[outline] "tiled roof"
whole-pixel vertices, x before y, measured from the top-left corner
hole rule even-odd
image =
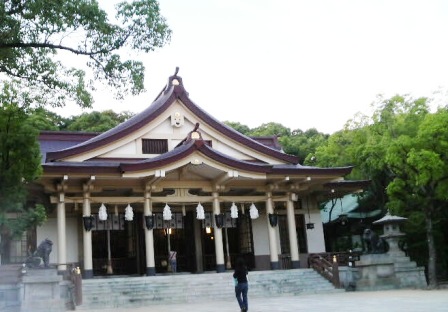
[[[44,164],[44,168],[46,172],[51,172],[61,170],[68,172],[89,172],[93,168],[98,172],[103,172],[118,173],[149,170],[174,163],[188,156],[197,151],[204,156],[218,161],[222,164],[241,170],[270,174],[310,174],[317,175],[321,174],[342,175],[348,174],[351,171],[352,167],[331,168],[322,168],[303,166],[294,164],[281,166],[268,164],[256,163],[240,160],[219,152],[209,146],[202,140],[188,140],[183,144],[172,150],[156,157],[139,161],[127,162],[104,162],[98,161],[76,162],[53,162]]]
[[[114,128],[95,137],[71,147],[61,150],[48,152],[46,161],[53,161],[87,152],[122,138],[144,126],[162,113],[178,98],[181,102],[197,116],[211,127],[232,139],[258,152],[293,164],[297,164],[299,160],[296,156],[286,154],[280,151],[275,147],[272,148],[262,144],[251,138],[243,135],[230,127],[218,121],[200,108],[189,99],[188,94],[183,86],[181,77],[175,76],[170,76],[168,84],[152,104],[144,111]]]

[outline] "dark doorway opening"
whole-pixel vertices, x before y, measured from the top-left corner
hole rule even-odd
[[[136,213],[133,221],[125,221],[124,214],[113,215],[109,215],[107,221],[100,221],[97,215],[95,215],[94,225],[92,229],[92,241],[93,271],[95,276],[114,275],[131,275],[142,274],[141,257],[141,248],[138,247],[142,231],[140,230],[138,225],[142,224],[142,214]],[[110,251],[110,262],[109,259],[109,249]]]

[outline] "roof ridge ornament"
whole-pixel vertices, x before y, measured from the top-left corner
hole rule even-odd
[[[200,124],[198,123],[196,123],[195,126],[191,132],[190,131],[186,139],[186,142],[188,142],[192,140],[196,140],[203,141],[202,135],[200,131],[198,131]]]
[[[181,141],[175,148],[176,148],[183,145],[188,143],[193,140],[203,141],[202,135],[200,131],[198,131],[200,124],[196,122],[195,126],[192,131],[191,131],[187,134],[186,138]]]
[[[183,89],[183,84],[182,79],[179,75],[178,77],[179,67],[176,67],[174,75],[169,77],[168,83],[163,92],[166,93],[173,87],[181,86]],[[183,90],[187,95],[188,97],[188,93],[184,90]]]

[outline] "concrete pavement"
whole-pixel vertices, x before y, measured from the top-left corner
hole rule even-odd
[[[448,289],[434,290],[399,290],[377,291],[364,291],[292,296],[267,298],[251,298],[249,288],[249,312],[284,312],[301,311],[368,312],[430,312],[448,312]],[[107,311],[116,312],[183,312],[187,311],[196,312],[240,312],[236,299],[232,301],[219,301],[200,303],[189,303],[165,305],[155,305],[138,308],[116,308],[112,310],[86,310],[90,312],[103,312]]]

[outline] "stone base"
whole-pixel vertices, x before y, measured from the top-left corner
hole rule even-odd
[[[359,276],[356,282],[356,290],[383,290],[390,289],[413,288],[425,288],[427,285],[424,273],[424,269],[421,267],[417,267],[415,262],[410,261],[409,257],[404,256],[404,254],[374,254],[362,255],[356,265]]]
[[[61,298],[61,292],[62,276],[58,275],[56,269],[29,269],[26,274],[22,278],[21,305],[20,312],[61,312],[66,310],[65,305],[65,300]]]

